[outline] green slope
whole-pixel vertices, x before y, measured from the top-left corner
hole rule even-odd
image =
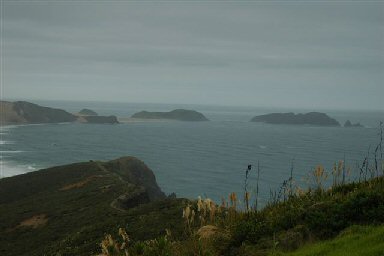
[[[335,239],[305,246],[297,251],[290,253],[281,253],[276,255],[289,256],[380,256],[384,255],[384,226],[352,226],[344,231],[337,237]]]
[[[88,162],[56,167],[0,180],[0,255],[13,256],[32,255],[94,255],[100,252],[99,244],[106,233],[115,233],[119,227],[124,227],[134,239],[149,239],[163,234],[166,228],[172,229],[177,234],[183,230],[183,224],[180,215],[180,210],[184,203],[184,199],[167,199],[158,188],[152,172],[138,159],[131,157],[127,157],[108,162]],[[114,205],[113,202],[122,195],[137,195],[137,190],[142,194],[130,201],[130,208],[126,209],[119,208],[123,203]],[[144,204],[140,204],[140,200],[144,200]]]

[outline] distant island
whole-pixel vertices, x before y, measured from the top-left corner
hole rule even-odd
[[[273,124],[282,124],[305,125],[328,126],[340,126],[340,123],[334,119],[328,116],[327,114],[318,112],[311,112],[303,114],[299,113],[300,114],[296,114],[292,113],[274,113],[256,116],[249,121],[254,122],[261,122]]]
[[[362,128],[365,126],[359,123],[360,122],[352,124],[350,120],[347,120],[344,125],[344,127],[349,128],[357,127],[358,128]]]
[[[2,110],[1,120],[1,124],[25,124],[48,123],[73,122],[77,120],[76,116],[63,110],[54,108],[44,107],[39,105],[24,101],[11,102],[5,101],[0,102]]]
[[[112,116],[99,116],[98,113],[90,109],[85,108],[81,110],[77,115],[78,118],[77,121],[85,123],[102,124],[115,124],[119,123],[119,122],[116,116],[110,115]]]
[[[91,116],[96,116],[99,114],[94,111],[89,109],[84,108],[86,109],[83,109],[80,111],[79,112],[80,115]]]
[[[2,113],[0,121],[0,125],[31,124],[54,123],[79,122],[86,123],[104,123],[113,124],[118,123],[117,116],[107,116],[87,115],[77,115],[73,114],[61,109],[46,107],[42,106],[32,103],[24,101],[8,102],[10,101],[0,101],[0,105]],[[88,111],[87,113],[92,113]]]
[[[130,117],[133,117],[131,118],[146,119],[167,119],[171,120],[188,121],[209,121],[202,113],[192,110],[181,109],[177,109],[169,112],[153,112],[143,111],[136,113]]]
[[[116,116],[110,115],[112,116],[103,116],[91,115],[88,115],[84,116],[79,116],[77,120],[78,122],[94,124],[118,124],[119,122]]]

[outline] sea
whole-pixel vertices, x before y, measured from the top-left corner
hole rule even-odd
[[[1,177],[8,177],[54,166],[92,160],[110,160],[124,156],[134,156],[142,160],[154,173],[161,189],[167,194],[176,193],[177,197],[195,198],[199,196],[211,198],[219,203],[222,199],[226,199],[231,192],[237,193],[240,198],[244,191],[246,171],[248,165],[252,165],[247,181],[247,190],[251,192],[251,201],[256,200],[257,174],[259,169],[258,198],[259,205],[264,205],[271,200],[271,194],[280,190],[283,183],[292,174],[294,185],[303,189],[314,185],[311,173],[317,165],[322,165],[329,174],[335,162],[343,160],[351,173],[345,179],[351,181],[359,179],[359,168],[367,155],[372,153],[379,140],[379,123],[384,120],[384,111],[352,111],[322,110],[342,124],[347,120],[363,123],[364,128],[324,127],[292,125],[277,125],[249,122],[253,116],[275,112],[307,112],[315,109],[290,109],[172,104],[85,102],[55,101],[32,101],[40,105],[64,109],[70,112],[77,112],[84,108],[92,109],[102,115],[115,115],[119,117],[129,117],[136,112],[143,110],[154,111],[167,111],[178,108],[193,109],[202,113],[211,121],[207,122],[155,121],[128,121],[118,125],[73,123],[3,126],[0,131]]]

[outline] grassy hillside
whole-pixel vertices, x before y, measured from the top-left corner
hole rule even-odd
[[[352,226],[345,230],[337,237],[335,239],[305,246],[297,251],[290,253],[277,253],[274,255],[289,256],[309,256],[313,255],[332,256],[380,256],[384,255],[384,226]]]
[[[101,241],[103,245],[104,255],[124,255],[126,249],[130,256],[228,255],[354,255],[345,253],[350,251],[358,255],[377,256],[383,247],[384,201],[384,177],[378,177],[366,181],[347,184],[338,183],[336,178],[335,185],[328,189],[319,186],[315,189],[304,191],[298,188],[284,191],[279,198],[273,198],[265,208],[258,210],[250,208],[247,212],[238,207],[239,202],[247,199],[233,193],[219,205],[208,198],[192,201],[184,199],[166,198],[157,185],[154,175],[145,164],[136,158],[129,157],[107,162],[93,161],[52,168],[0,180],[0,255],[98,255],[101,251]],[[325,173],[318,167],[314,174],[317,178]]]
[[[239,247],[239,254],[244,255],[260,255],[272,251],[282,251],[287,252],[297,250],[308,243],[335,238],[345,229],[354,225],[363,225],[380,224],[384,223],[384,182],[383,178],[379,178],[364,182],[336,186],[326,191],[322,190],[307,191],[306,193],[295,194],[283,202],[273,203],[260,211],[251,213],[250,216],[246,216],[240,219],[232,228],[232,244]]]
[[[113,232],[121,226],[135,233],[136,239],[147,239],[163,234],[166,228],[171,228],[175,233],[181,235],[183,228],[180,212],[183,204],[183,199],[167,199],[158,188],[153,175],[142,162],[134,158],[124,158],[109,162],[88,162],[56,167],[0,180],[0,254],[9,256],[14,255],[91,255],[100,252],[100,242],[106,233]],[[140,205],[138,201],[133,209],[120,209],[112,204],[120,195],[131,195],[138,191],[142,191],[143,186],[149,186],[148,194],[146,204]],[[136,176],[135,172],[141,173],[140,177]]]
[[[141,242],[128,242],[126,249],[131,256],[174,255],[241,255],[247,256],[258,255],[358,255],[379,256],[384,246],[383,234],[384,214],[384,179],[380,177],[367,181],[336,186],[326,191],[322,189],[312,190],[292,194],[285,200],[272,202],[266,207],[259,211],[253,210],[246,212],[237,209],[238,197],[232,193],[229,201],[217,206],[211,199],[200,199],[188,205],[183,209],[184,227],[186,236],[168,235]],[[108,239],[104,240],[106,247],[112,249],[104,251],[105,255],[124,255],[124,251],[116,252],[115,248],[116,244],[120,245],[118,236],[114,236],[113,243],[109,243]],[[127,230],[131,237],[135,237],[135,233]],[[348,254],[349,250],[355,254]]]

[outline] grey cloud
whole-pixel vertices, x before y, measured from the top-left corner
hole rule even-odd
[[[243,91],[249,98],[255,94],[262,105],[280,90],[292,90],[292,95],[302,94],[304,99],[320,93],[326,98],[327,91],[320,89],[332,84],[337,96],[348,90],[357,98],[359,85],[366,88],[373,98],[383,91],[382,84],[384,64],[384,3],[322,3],[318,2],[302,4],[286,3],[240,3],[230,2],[198,3],[184,2],[160,3],[116,2],[112,4],[68,3],[50,1],[45,4],[6,1],[4,12],[4,79],[5,91],[9,97],[23,97],[22,93],[30,95],[31,83],[40,96],[46,98],[61,98],[71,93],[56,94],[50,89],[60,85],[60,91],[77,87],[79,92],[86,91],[91,87],[96,88],[92,99],[103,99],[106,82],[114,91],[136,91],[133,100],[145,95],[148,101],[157,101],[159,87],[170,95],[172,91],[196,96],[187,98],[192,103],[242,104]],[[214,95],[217,90],[227,90],[221,99],[200,97],[202,87],[208,95]],[[305,107],[309,102],[292,97],[281,102]],[[179,97],[164,96],[160,101],[178,103]],[[351,103],[341,101],[339,107],[353,107]],[[383,103],[376,103],[369,108],[384,108]],[[367,94],[365,101],[372,103]]]

